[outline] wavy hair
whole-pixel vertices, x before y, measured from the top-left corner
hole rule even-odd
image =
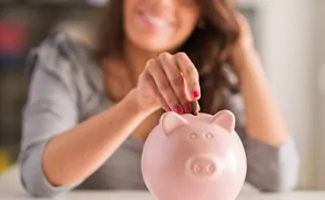
[[[230,91],[232,87],[224,69],[231,57],[232,49],[239,37],[239,27],[236,18],[236,9],[233,0],[195,0],[201,11],[200,23],[205,23],[203,27],[197,26],[183,45],[177,48],[177,52],[185,52],[190,58],[196,67],[199,73],[202,96],[200,103],[202,112],[210,113],[214,113],[220,109],[227,108],[227,94],[223,91]],[[123,0],[110,0],[107,6],[104,10],[104,14],[102,24],[100,27],[98,38],[98,49],[95,55],[99,61],[106,58],[123,58],[124,54],[123,45],[125,35],[123,29]]]

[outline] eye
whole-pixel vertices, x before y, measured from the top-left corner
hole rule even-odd
[[[189,136],[189,138],[193,140],[196,139],[198,138],[196,137],[198,137],[196,133],[191,133]]]
[[[206,133],[205,136],[206,139],[213,139],[214,135],[211,133]]]

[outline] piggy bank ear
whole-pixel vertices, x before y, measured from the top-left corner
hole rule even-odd
[[[171,134],[174,130],[184,125],[186,125],[188,124],[187,120],[182,117],[179,115],[173,112],[166,112],[160,119],[160,123],[166,135],[167,135]]]
[[[226,130],[227,132],[232,133],[235,127],[235,117],[233,113],[227,110],[222,110],[215,114],[213,118],[212,119],[211,123],[216,124],[220,126]]]

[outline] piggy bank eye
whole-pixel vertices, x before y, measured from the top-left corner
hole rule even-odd
[[[189,139],[193,140],[196,139],[198,138],[196,137],[198,137],[196,133],[192,133],[190,134],[189,135]]]
[[[205,136],[206,139],[213,139],[214,135],[211,133],[206,133]]]

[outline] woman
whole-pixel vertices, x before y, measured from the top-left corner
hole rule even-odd
[[[163,112],[171,110],[180,114],[191,112],[189,102],[200,100],[201,112],[214,113],[225,108],[232,110],[237,116],[237,130],[245,146],[248,162],[247,181],[263,191],[282,191],[291,190],[297,184],[299,161],[295,147],[280,113],[269,91],[259,58],[253,46],[253,40],[246,21],[234,8],[230,0],[201,1],[187,0],[111,0],[106,10],[97,45],[92,49],[62,33],[55,34],[48,38],[30,54],[29,66],[32,70],[28,100],[24,113],[23,128],[23,141],[21,153],[21,179],[26,190],[34,196],[52,196],[74,189],[146,189],[140,171],[140,157],[143,143]],[[245,110],[240,109],[240,99],[243,99]]]

